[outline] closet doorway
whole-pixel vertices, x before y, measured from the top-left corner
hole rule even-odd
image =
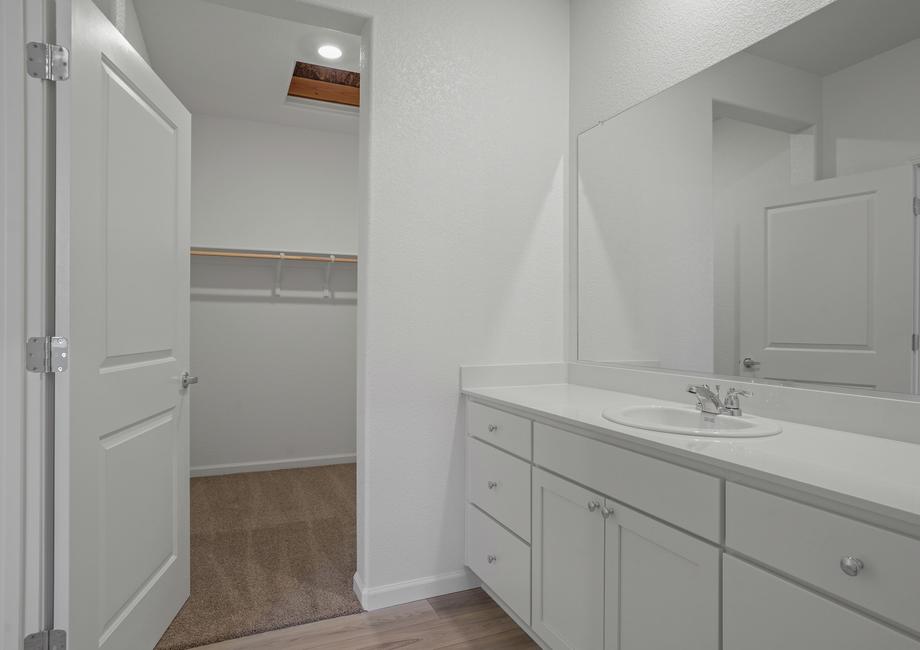
[[[134,0],[121,31],[192,114],[190,373],[199,380],[189,389],[190,467],[191,596],[156,646],[160,650],[178,650],[362,611],[351,585],[356,568],[356,356],[360,22],[339,16],[334,30],[316,18],[330,16],[300,2],[257,3],[228,0]]]

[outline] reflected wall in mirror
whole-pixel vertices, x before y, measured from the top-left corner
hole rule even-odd
[[[581,134],[578,138],[578,359],[813,385],[901,393],[917,393],[918,246],[914,210],[916,164],[920,163],[920,3],[916,0],[839,0],[738,54]]]

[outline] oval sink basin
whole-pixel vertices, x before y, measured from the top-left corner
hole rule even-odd
[[[783,430],[777,423],[752,416],[712,415],[701,413],[697,408],[690,408],[648,405],[604,410],[601,414],[605,419],[623,425],[648,430],[694,436],[743,438],[744,437],[762,437],[776,435]]]

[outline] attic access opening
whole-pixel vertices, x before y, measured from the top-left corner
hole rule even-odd
[[[360,73],[297,61],[295,65],[287,96],[355,107],[360,106]]]

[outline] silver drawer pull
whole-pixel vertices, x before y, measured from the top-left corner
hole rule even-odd
[[[489,424],[488,426],[488,430],[489,432],[493,432],[497,431],[498,427],[498,425],[493,424]]]
[[[593,513],[594,512],[598,510],[601,506],[601,504],[597,501],[592,501],[588,502],[587,507],[588,511]]]
[[[857,576],[864,568],[864,564],[862,560],[851,556],[847,556],[840,559],[840,569],[847,575],[853,577]]]
[[[487,486],[488,484],[488,489],[493,490],[498,486],[498,483],[494,481],[488,481]]]
[[[487,562],[490,564],[495,564],[498,558],[494,555],[488,555],[487,558]]]

